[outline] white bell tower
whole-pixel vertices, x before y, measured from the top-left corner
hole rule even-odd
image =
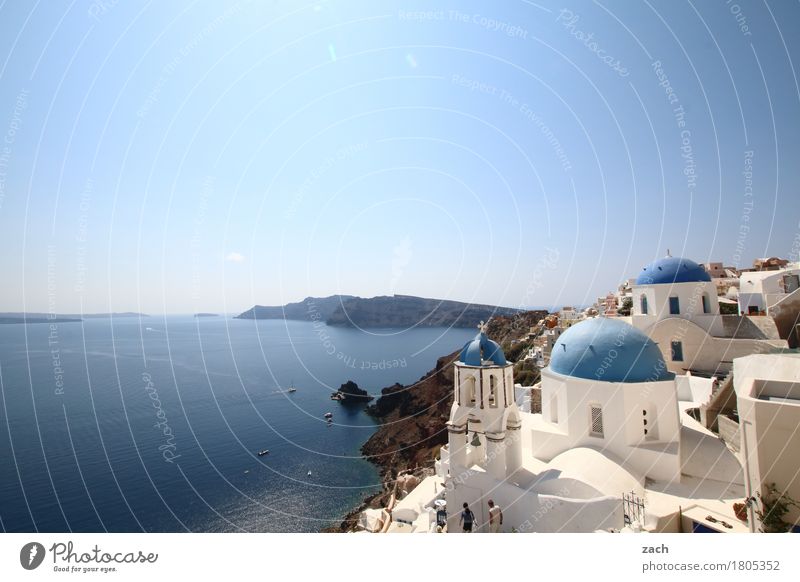
[[[486,326],[482,321],[477,336],[465,345],[455,366],[454,375],[454,400],[448,425],[448,450],[451,477],[478,465],[497,480],[504,480],[519,469],[522,464],[520,421],[519,411],[514,399],[513,364],[506,361],[505,356],[500,346],[486,336]]]

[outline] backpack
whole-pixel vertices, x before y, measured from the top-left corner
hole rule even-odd
[[[474,515],[472,511],[467,509],[464,513],[464,524],[472,524],[474,520]]]

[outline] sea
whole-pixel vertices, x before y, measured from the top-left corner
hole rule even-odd
[[[376,422],[359,407],[345,407],[329,397],[347,379],[374,394],[396,382],[410,385],[435,366],[436,359],[457,349],[476,333],[473,329],[427,328],[358,330],[302,321],[240,320],[227,317],[160,316],[85,320],[78,322],[0,325],[0,530],[8,532],[315,532],[336,524],[367,495],[381,489],[376,467],[360,455],[360,447],[376,429]],[[325,412],[333,413],[333,423],[324,419]]]

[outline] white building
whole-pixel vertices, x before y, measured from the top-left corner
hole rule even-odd
[[[464,346],[454,372],[455,394],[449,422],[447,426],[449,436],[446,457],[442,456],[451,477],[464,476],[465,481],[470,474],[483,473],[486,477],[485,481],[504,481],[522,467],[522,444],[518,434],[521,426],[519,410],[515,401],[513,374],[513,364],[507,362],[503,351],[498,344],[488,339],[483,328],[475,339]],[[458,486],[448,493],[447,502],[449,507],[460,507],[462,502],[474,502],[473,488]],[[449,531],[457,530],[458,511],[451,511],[448,522]],[[476,513],[481,509],[473,508]]]
[[[737,359],[734,363],[734,385],[737,397],[738,429],[741,444],[739,452],[745,469],[746,485],[748,498],[769,495],[769,485],[774,484],[777,490],[795,500],[800,500],[800,410],[800,353],[787,354],[769,354],[753,355]],[[800,510],[792,506],[783,521],[793,523],[796,531],[800,531]],[[751,508],[751,530],[756,531],[760,525]]]
[[[549,461],[565,451],[578,447],[600,448],[604,453],[620,460],[625,467],[647,477],[669,481],[680,481],[680,430],[675,375],[669,372],[658,348],[644,333],[617,319],[595,318],[572,327],[561,335],[553,351],[549,367],[542,371],[542,415],[533,422],[532,453],[538,459]]]
[[[682,528],[713,528],[715,522],[706,521],[708,515],[722,523],[735,522],[731,504],[744,498],[742,468],[734,455],[721,441],[692,418],[685,410],[697,407],[696,393],[704,400],[709,394],[710,379],[673,376],[656,346],[645,334],[619,319],[593,318],[570,327],[558,340],[541,385],[543,410],[540,414],[523,413],[505,392],[513,386],[512,364],[507,362],[499,346],[481,333],[465,346],[455,367],[454,402],[448,427],[449,440],[436,463],[438,477],[443,481],[448,513],[448,532],[457,532],[463,502],[475,513],[479,532],[487,529],[487,500],[491,498],[504,509],[504,531],[577,532],[618,529],[628,520],[637,520],[649,531],[678,531]],[[630,495],[645,499],[648,507],[637,517],[629,515],[622,497]],[[434,498],[419,504],[421,516],[435,504]],[[732,531],[748,531],[743,523],[731,524]],[[428,531],[427,522],[415,526],[417,531]]]
[[[711,262],[702,265],[708,273],[716,288],[718,296],[723,297],[735,297],[738,292],[739,282],[739,271],[733,267],[726,267],[720,262]]]
[[[569,306],[564,306],[558,313],[559,324],[562,328],[566,328],[579,321],[583,320],[585,317],[584,312],[578,311],[573,307]]]
[[[383,531],[435,532],[437,508],[447,505],[446,531],[458,533],[461,507],[466,502],[476,517],[476,531],[488,531],[488,498],[504,510],[503,531],[538,532],[586,532],[615,529],[635,521],[646,531],[746,532],[757,528],[752,512],[747,522],[735,508],[772,483],[800,500],[800,457],[797,453],[800,418],[800,354],[749,355],[787,345],[776,338],[772,317],[720,316],[715,286],[701,266],[685,259],[668,257],[645,267],[633,286],[633,311],[631,317],[592,317],[545,337],[552,354],[539,386],[541,413],[530,413],[531,390],[515,389],[512,363],[507,361],[501,347],[486,336],[484,329],[462,349],[454,371],[454,399],[448,424],[448,443],[441,450],[434,474],[397,503],[393,523],[391,511],[386,511]],[[720,386],[716,380],[698,372],[733,368],[741,425],[727,415],[717,417],[728,432],[724,440],[697,421],[698,411],[731,388],[730,378]],[[638,513],[629,502],[632,497],[643,502]],[[792,512],[788,517],[797,524],[800,516]],[[733,430],[738,447],[731,446]]]
[[[790,294],[800,295],[800,267],[793,265],[784,269],[765,271],[749,271],[742,273],[740,277],[738,298],[740,314],[751,314],[755,315],[767,312],[786,299]]]
[[[729,373],[734,358],[788,345],[780,336],[773,320],[769,318],[752,318],[720,314],[716,287],[703,267],[688,259],[668,256],[644,267],[632,288],[633,304],[631,316],[625,319],[645,333],[659,345],[669,370],[681,374],[687,371],[709,375]]]

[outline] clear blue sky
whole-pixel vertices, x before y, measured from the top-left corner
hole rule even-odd
[[[586,304],[670,249],[673,255],[747,265],[758,255],[797,256],[800,215],[798,184],[800,104],[796,66],[800,66],[800,8],[796,2],[502,2],[240,2],[223,9],[215,2],[176,3],[101,0],[74,2],[3,2],[0,8],[0,271],[3,275],[1,311],[57,311],[230,312],[339,292],[365,296],[399,293],[514,306]]]

